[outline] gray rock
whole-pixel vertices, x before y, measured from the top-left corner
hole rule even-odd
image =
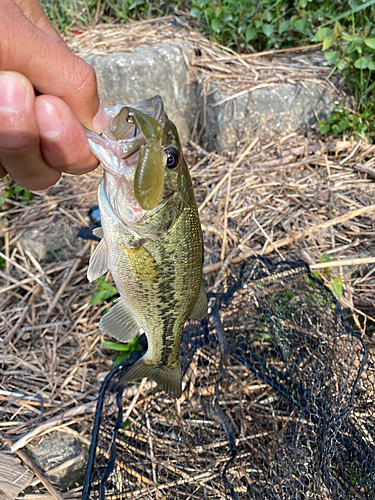
[[[78,230],[73,228],[64,227],[62,232],[60,228],[51,227],[50,229],[46,228],[43,232],[38,229],[27,230],[21,237],[19,241],[22,248],[25,253],[29,252],[35,257],[38,262],[53,262],[57,258],[61,260],[66,260],[73,256],[76,248],[81,244],[77,237]]]
[[[331,114],[333,110],[333,104],[335,97],[327,88],[312,82],[304,82],[304,84],[283,84],[274,88],[264,89],[259,89],[253,92],[251,106],[252,113],[251,118],[251,128],[256,131],[257,135],[264,135],[269,137],[276,134],[285,134],[297,131],[307,132],[311,127]]]
[[[63,492],[67,491],[83,484],[88,456],[88,448],[82,443],[76,439],[74,435],[62,432],[55,432],[46,435],[28,445],[27,449],[30,456],[33,460],[56,486]]]
[[[301,131],[306,132],[315,124],[329,115],[333,109],[333,102],[336,97],[328,88],[312,82],[293,84],[287,83],[250,92],[244,91],[233,96],[221,90],[219,81],[208,85],[206,92],[206,127],[201,138],[202,145],[209,150],[223,151],[235,149],[239,141],[247,140],[256,135],[267,141],[275,135]],[[179,130],[181,142],[187,142],[194,124],[197,112],[200,109],[200,122],[203,123],[203,115],[204,103],[200,84],[190,82],[188,71],[180,46],[171,44],[151,47],[138,47],[131,53],[113,53],[106,56],[91,55],[85,59],[93,66],[97,74],[100,99],[104,105],[124,104],[138,101],[159,94],[163,99],[167,113]],[[187,54],[191,49],[188,43],[184,48]]]
[[[113,53],[107,56],[91,55],[85,59],[96,70],[100,98],[103,105],[127,104],[148,98],[158,94],[162,97],[168,117],[176,124],[179,131],[181,141],[185,142],[189,139],[190,133],[195,116],[195,94],[194,87],[188,87],[188,72],[180,46],[174,45],[162,46],[136,48],[133,53]]]
[[[203,136],[203,141],[208,150],[224,151],[234,149],[239,141],[248,140],[256,136],[269,141],[275,135],[286,134],[296,131],[306,132],[314,125],[329,115],[333,110],[333,103],[336,96],[326,88],[310,81],[303,84],[281,84],[275,87],[260,89],[250,92],[240,93],[233,98],[209,87],[207,93],[207,126]]]

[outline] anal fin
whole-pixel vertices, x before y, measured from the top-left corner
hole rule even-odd
[[[201,280],[201,283],[197,298],[190,315],[190,317],[194,319],[201,320],[206,316],[208,304],[207,301],[207,297],[204,288],[203,280]]]
[[[92,282],[108,271],[108,266],[107,245],[104,237],[99,243],[95,250],[90,259],[89,266],[87,273],[87,277],[90,282]]]
[[[99,325],[100,329],[105,333],[124,343],[128,342],[133,339],[141,328],[138,322],[134,318],[132,313],[129,309],[124,298],[120,297],[115,303],[113,307],[101,318]]]

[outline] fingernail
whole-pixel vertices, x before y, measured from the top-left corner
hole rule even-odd
[[[55,139],[63,130],[63,124],[58,110],[56,106],[47,101],[39,100],[38,104],[35,107],[35,112],[39,130],[41,136],[50,139]]]
[[[102,132],[103,128],[108,128],[108,119],[105,111],[102,105],[100,105],[97,113],[93,119],[93,130],[99,134]]]
[[[9,72],[0,72],[0,113],[18,113],[26,108],[26,96],[27,96],[25,87],[17,76]]]

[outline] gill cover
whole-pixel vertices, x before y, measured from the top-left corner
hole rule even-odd
[[[129,107],[123,107],[116,120],[115,136],[122,138],[126,134],[134,127],[140,131],[147,143],[139,148],[139,157],[134,180],[134,194],[140,206],[145,210],[151,210],[159,205],[164,186],[164,175],[167,158],[166,154],[162,148],[163,128],[154,118],[137,109]]]

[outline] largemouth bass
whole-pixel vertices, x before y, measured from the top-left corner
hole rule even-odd
[[[189,318],[202,319],[206,314],[207,300],[202,281],[203,250],[201,230],[191,179],[184,157],[176,128],[166,115],[161,98],[155,97],[127,106],[117,106],[106,109],[110,127],[100,135],[87,131],[90,148],[104,168],[104,176],[99,188],[99,202],[102,230],[96,230],[96,234],[102,238],[91,258],[87,277],[91,282],[110,270],[121,298],[100,321],[101,330],[122,342],[130,342],[142,328],[148,339],[148,349],[123,378],[120,382],[124,383],[147,377],[155,381],[166,391],[181,397],[181,373],[179,349],[184,323]]]

